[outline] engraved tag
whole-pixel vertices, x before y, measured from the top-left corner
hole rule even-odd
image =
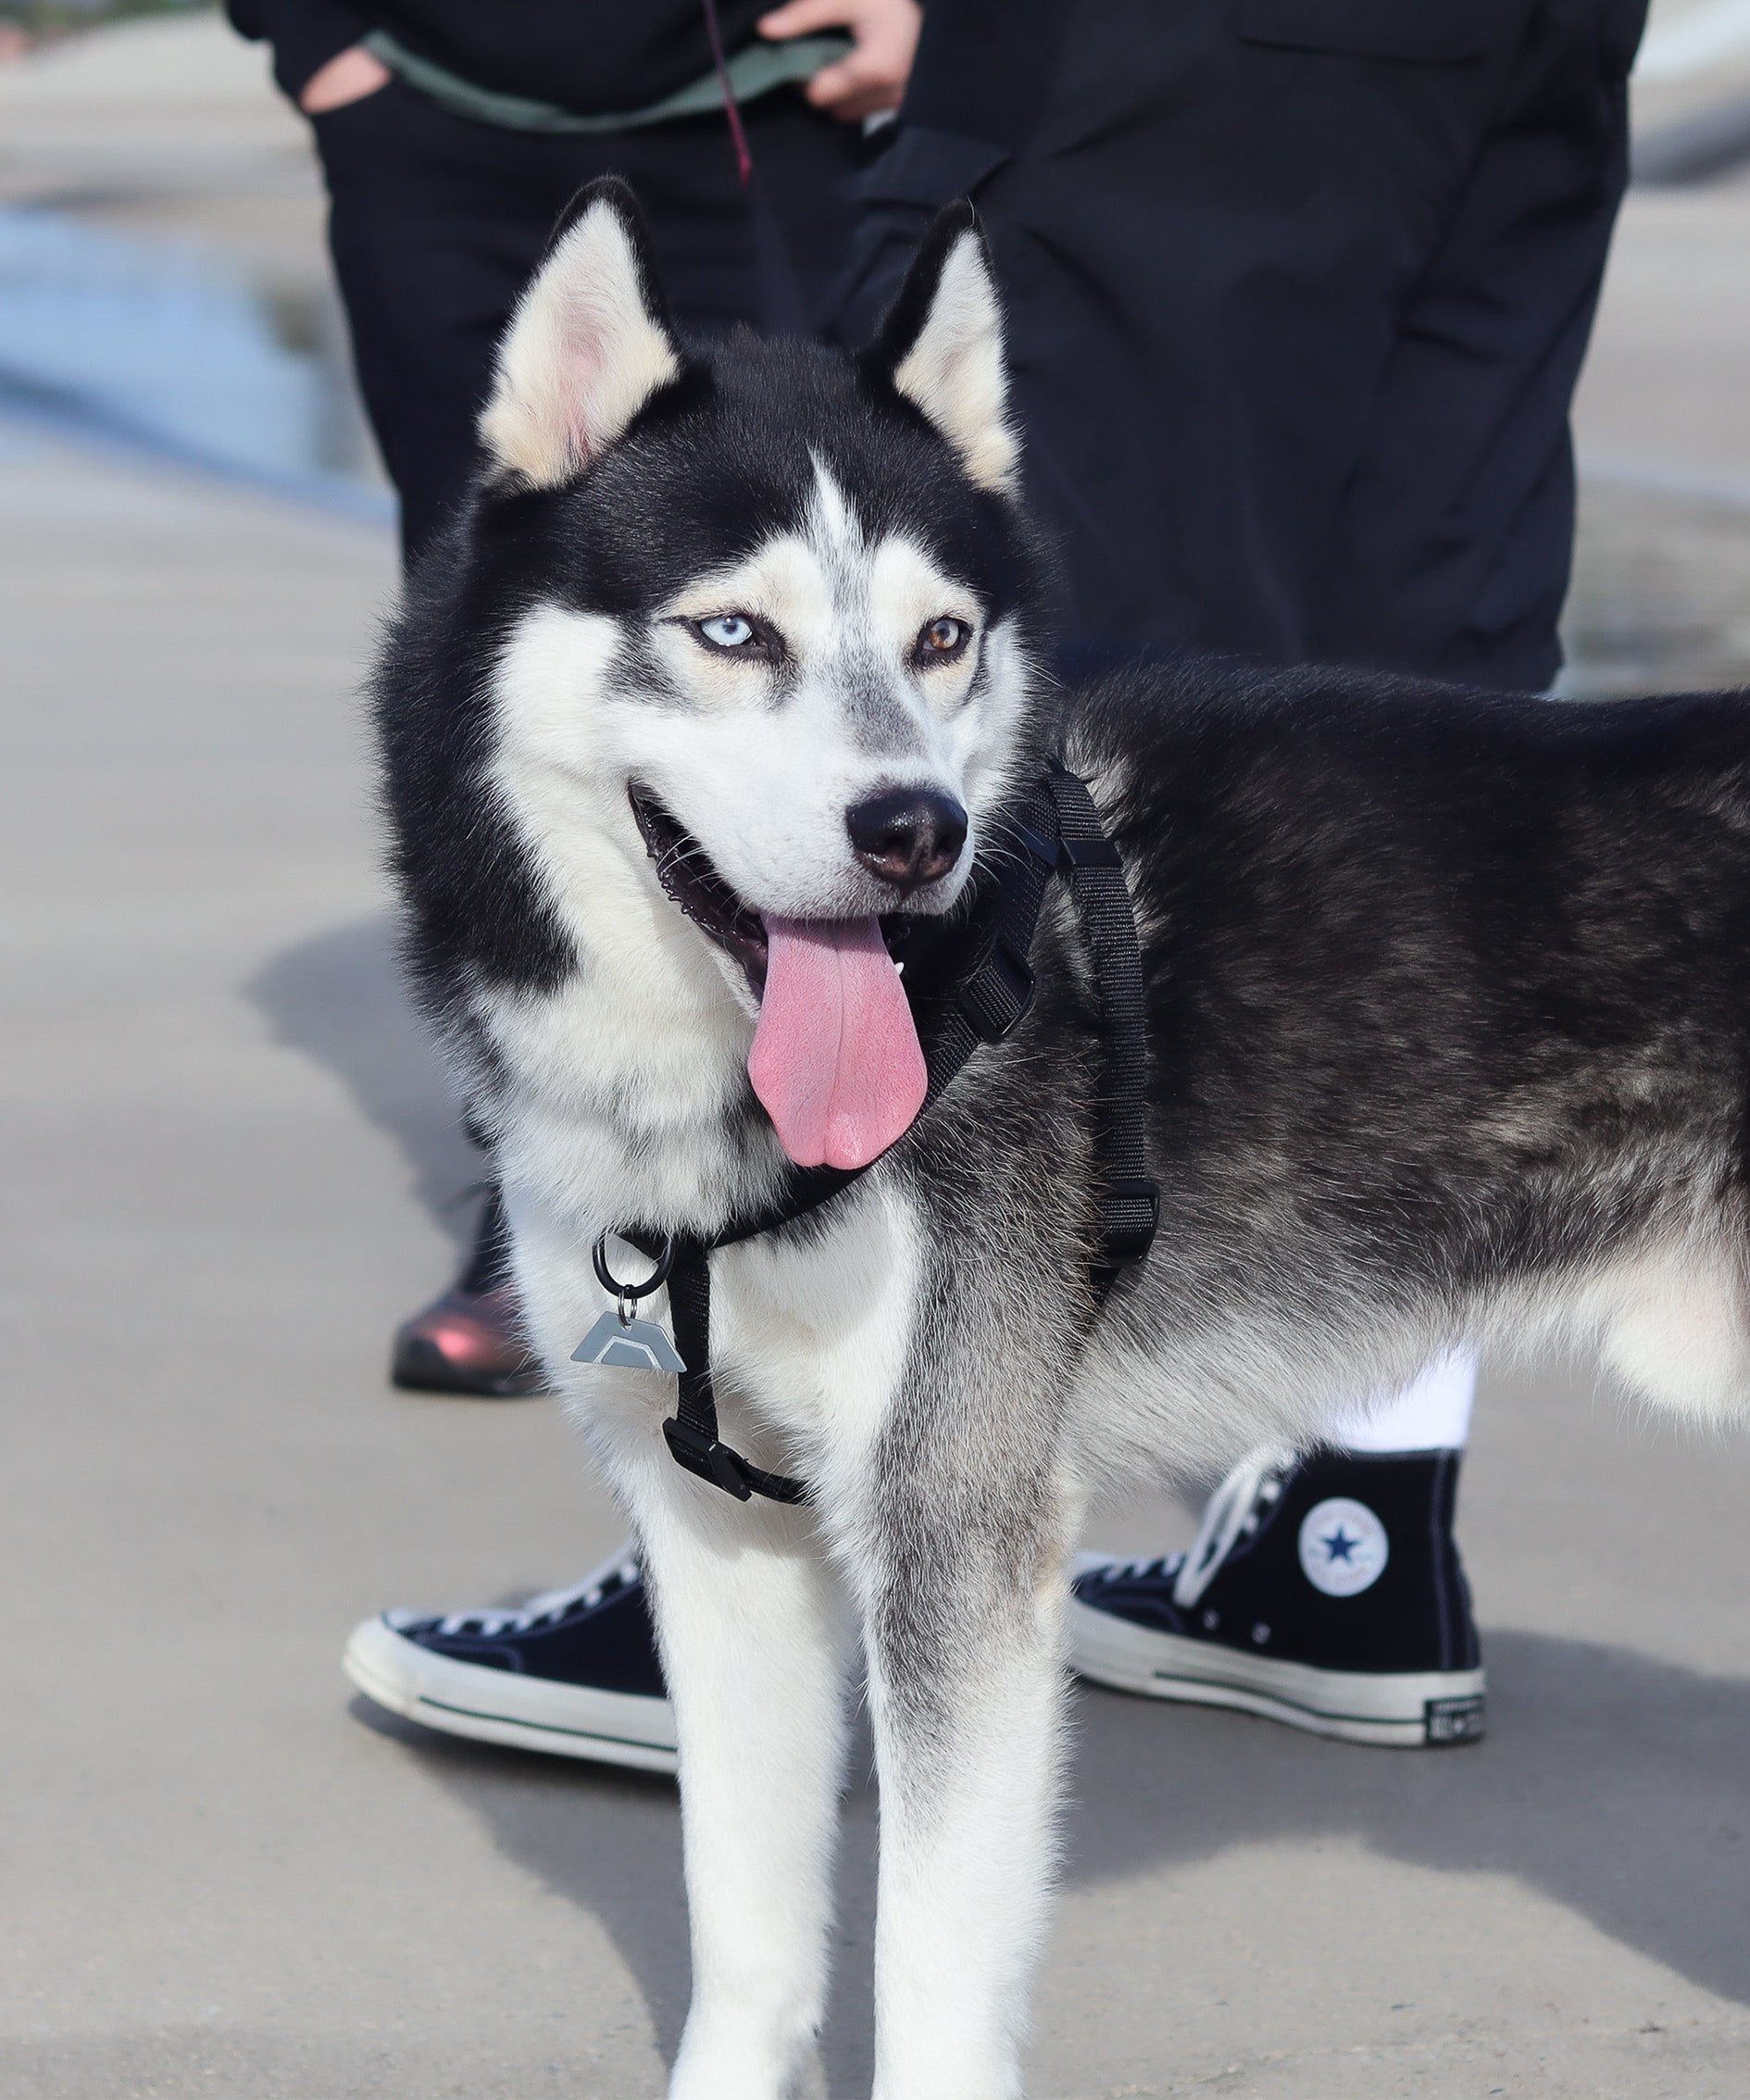
[[[616,1310],[605,1310],[572,1354],[572,1362],[676,1374],[687,1368],[667,1333],[656,1323],[638,1318],[624,1320]]]

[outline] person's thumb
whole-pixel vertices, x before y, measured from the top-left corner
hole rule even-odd
[[[769,39],[781,41],[802,35],[818,29],[845,26],[844,0],[788,0],[788,4],[778,7],[758,19],[756,26],[761,34]]]

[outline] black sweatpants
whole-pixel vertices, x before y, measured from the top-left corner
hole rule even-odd
[[[1626,83],[1647,0],[932,0],[894,148],[869,172],[849,331],[868,326],[932,207],[969,188],[990,232],[1005,292],[1030,494],[1061,552],[1072,631],[1124,648],[1192,646],[1405,669],[1491,685],[1541,689],[1554,677],[1572,536],[1573,488],[1568,415],[1627,169]]]
[[[462,493],[476,461],[474,425],[489,384],[495,344],[562,208],[585,181],[612,171],[631,181],[644,208],[676,320],[684,332],[712,334],[763,320],[751,219],[724,118],[716,114],[597,138],[518,132],[462,119],[401,82],[313,120],[329,190],[331,248],[350,325],[359,385],[386,467],[401,498],[404,551],[413,559]],[[749,105],[744,118],[764,193],[780,224],[806,300],[819,306],[843,257],[852,210],[846,185],[861,150],[857,131],[811,109],[794,90],[780,90]]]

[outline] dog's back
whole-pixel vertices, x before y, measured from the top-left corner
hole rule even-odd
[[[1072,761],[1097,780],[1125,850],[1148,962],[1165,1242],[1117,1316],[1134,1340],[1183,1306],[1231,1305],[1219,1347],[1194,1346],[1196,1377],[1257,1391],[1262,1336],[1281,1322],[1303,1333],[1401,1327],[1412,1357],[1435,1329],[1556,1319],[1601,1329],[1606,1359],[1642,1393],[1706,1415],[1741,1407],[1750,1391],[1743,1297],[1744,1078],[1750,1052],[1750,704],[1732,694],[1579,705],[1470,694],[1401,678],[1189,660],[1107,681],[1079,696],[1069,731]],[[1295,1387],[1325,1382],[1309,1363]]]

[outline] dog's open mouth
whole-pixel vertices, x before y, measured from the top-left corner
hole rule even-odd
[[[803,1167],[861,1168],[886,1150],[914,1121],[927,1094],[928,1073],[906,997],[879,918],[803,920],[753,911],[724,881],[699,844],[646,790],[631,789],[631,806],[662,888],[677,907],[739,963],[760,1001],[759,1018],[748,1060],[749,1077],[788,1156]]]
[[[769,954],[767,931],[760,916],[746,906],[719,874],[699,843],[645,790],[634,786],[630,793],[632,809],[660,884],[678,908],[740,964],[756,995],[763,993]]]

